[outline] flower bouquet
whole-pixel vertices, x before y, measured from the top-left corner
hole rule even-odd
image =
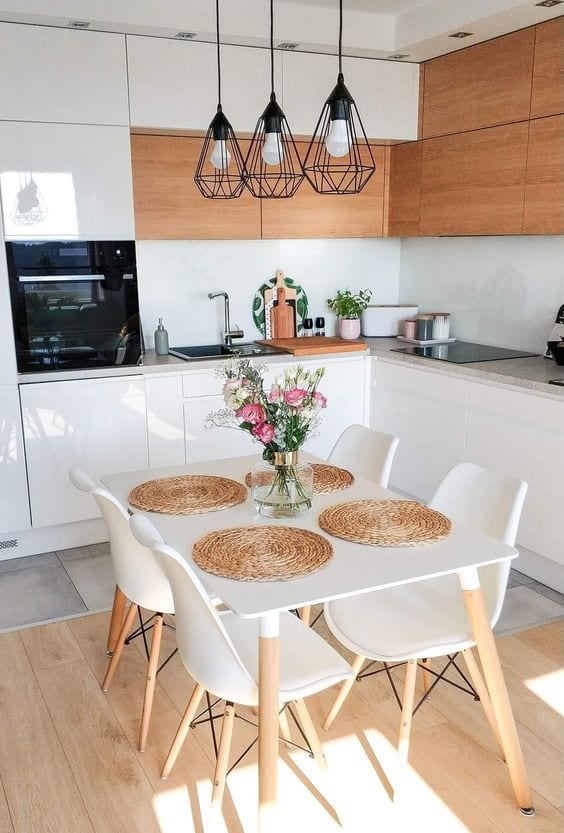
[[[313,471],[310,465],[298,461],[298,450],[315,431],[319,422],[320,410],[326,407],[327,399],[316,389],[324,373],[323,367],[311,372],[300,366],[290,368],[276,378],[272,386],[265,386],[264,367],[252,366],[248,360],[234,359],[222,366],[217,373],[224,379],[223,392],[226,408],[207,416],[207,427],[234,427],[247,432],[263,446],[262,462],[251,471],[251,489],[254,504],[260,513],[274,517],[282,517],[302,514],[310,509],[313,490]]]

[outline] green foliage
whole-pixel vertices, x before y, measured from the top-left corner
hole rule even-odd
[[[354,319],[359,317],[361,312],[365,310],[369,303],[373,292],[369,289],[361,290],[357,294],[353,294],[348,288],[343,291],[339,290],[334,298],[327,300],[327,305],[339,318]]]

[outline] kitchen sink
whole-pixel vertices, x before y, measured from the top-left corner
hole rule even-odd
[[[277,348],[261,345],[255,342],[250,343],[236,344],[229,346],[222,344],[203,345],[180,347],[176,347],[169,350],[169,354],[188,361],[195,360],[218,358],[225,357],[249,357],[282,354],[284,351]]]

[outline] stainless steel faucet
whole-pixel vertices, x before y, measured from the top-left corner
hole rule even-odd
[[[207,297],[211,300],[220,297],[224,297],[224,327],[223,338],[225,346],[231,346],[233,338],[244,338],[244,331],[235,324],[235,329],[231,330],[230,319],[230,312],[229,297],[226,292],[218,292],[214,293],[210,292]]]

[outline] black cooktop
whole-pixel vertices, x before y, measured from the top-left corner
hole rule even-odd
[[[392,352],[396,352],[449,362],[459,364],[488,361],[495,361],[507,359],[533,357],[540,354],[467,342],[457,341],[452,343],[422,347],[414,345],[398,348],[392,348]]]

